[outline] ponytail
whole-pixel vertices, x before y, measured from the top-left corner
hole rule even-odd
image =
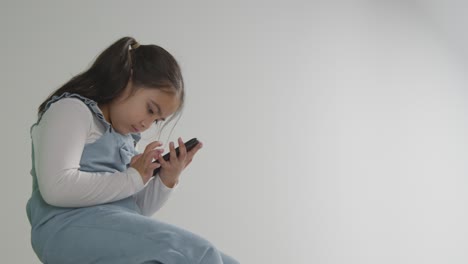
[[[75,93],[95,101],[100,104],[104,104],[109,102],[120,95],[126,86],[131,76],[131,72],[134,62],[132,55],[139,46],[138,42],[133,37],[123,37],[104,50],[97,58],[90,68],[74,77],[50,95],[38,108],[38,114],[40,115],[46,110],[45,107],[47,103],[52,97],[60,95],[66,92]]]

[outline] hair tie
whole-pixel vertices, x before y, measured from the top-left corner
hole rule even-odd
[[[132,50],[136,49],[141,45],[139,43],[135,41],[136,42],[130,45],[130,46]]]

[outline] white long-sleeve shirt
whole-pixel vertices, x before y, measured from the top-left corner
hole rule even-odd
[[[80,160],[85,144],[95,142],[105,131],[104,126],[81,100],[73,98],[66,98],[53,103],[43,116],[38,125],[32,129],[32,139],[34,144],[35,166],[39,189],[44,200],[51,205],[62,207],[84,207],[116,201],[130,196],[134,197],[143,214],[149,216],[155,213],[168,199],[174,188],[169,188],[163,184],[158,175],[144,184],[138,171],[130,166],[126,171],[113,173],[107,172],[90,172],[80,171]]]

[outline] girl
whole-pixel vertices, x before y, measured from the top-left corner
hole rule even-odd
[[[164,204],[177,184],[181,173],[201,147],[201,142],[192,150],[187,152],[181,138],[177,139],[181,154],[176,155],[174,142],[169,144],[171,158],[166,162],[162,157],[161,143],[156,141],[148,144],[143,153],[139,154],[134,150],[141,132],[149,128],[153,122],[161,122],[179,115],[184,103],[184,85],[180,69],[175,59],[164,49],[155,45],[139,45],[132,37],[123,37],[103,51],[88,70],[74,77],[55,92],[40,105],[37,122],[31,127],[32,149],[32,170],[33,184],[32,195],[27,204],[27,214],[32,227],[31,241],[34,251],[43,263],[110,263],[114,264],[145,263],[205,263],[238,263],[237,261],[219,251],[206,240],[190,232],[156,220],[150,217]],[[153,177],[153,170],[161,166],[159,174]],[[160,162],[152,162],[154,158]]]

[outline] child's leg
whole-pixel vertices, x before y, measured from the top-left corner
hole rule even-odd
[[[73,220],[61,219],[70,222],[47,241],[44,247],[44,254],[43,259],[50,264],[59,263],[63,264],[70,263],[110,263],[114,264],[143,263],[158,263],[189,264],[193,263],[214,264],[229,264],[237,262],[223,255],[208,241],[192,233],[177,227],[143,216],[121,210],[103,208],[97,210],[93,209],[79,215],[73,215]]]

